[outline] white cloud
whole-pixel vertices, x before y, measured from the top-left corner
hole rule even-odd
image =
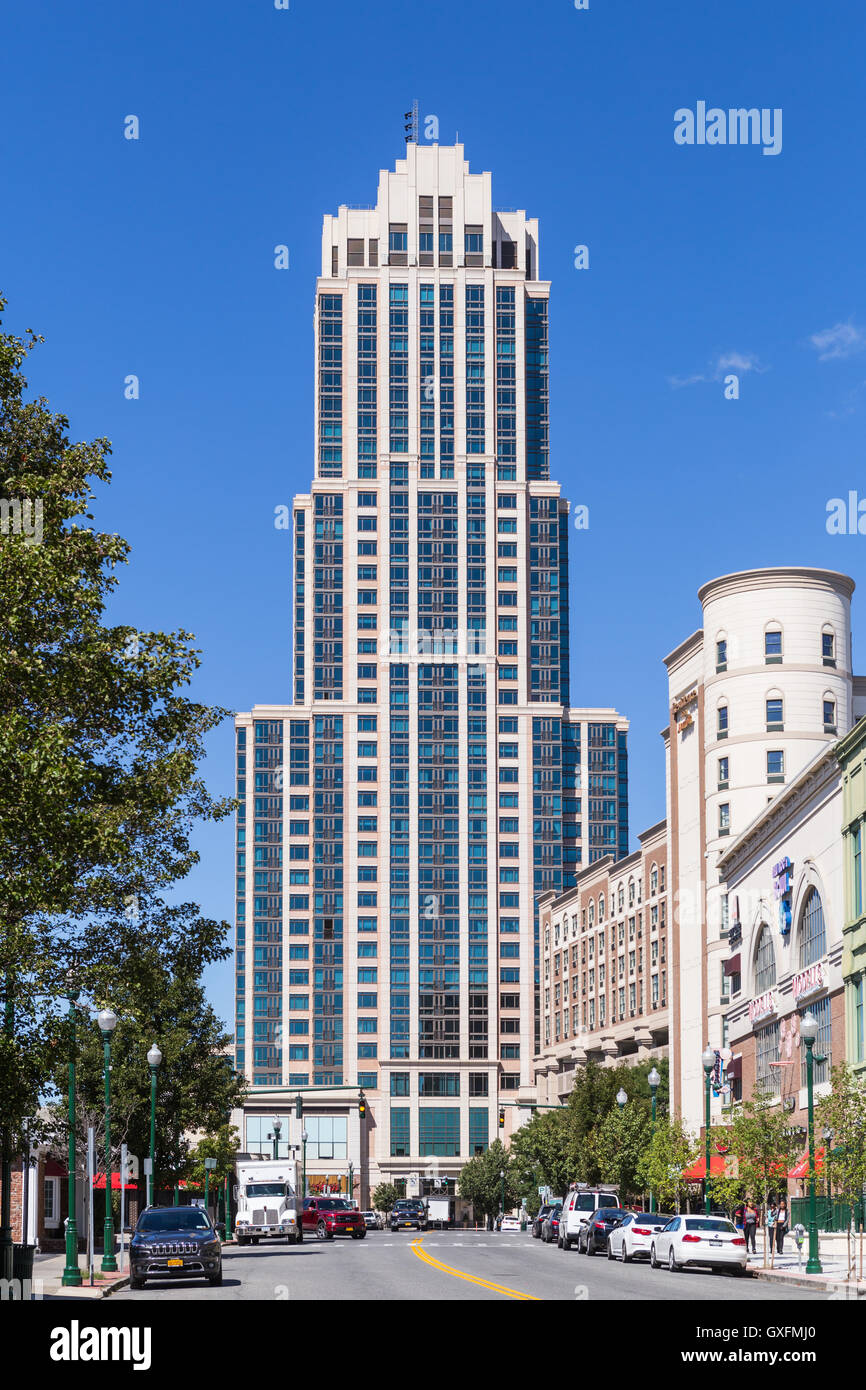
[[[735,351],[729,351],[718,356],[714,363],[710,363],[706,371],[685,377],[672,376],[667,379],[672,388],[677,389],[699,383],[719,381],[730,371],[742,373],[753,371],[760,373],[767,371],[754,354],[742,353]]]
[[[848,357],[861,350],[866,344],[866,335],[851,322],[845,323],[839,322],[831,328],[825,329],[811,335],[810,342],[818,352],[821,361]]]

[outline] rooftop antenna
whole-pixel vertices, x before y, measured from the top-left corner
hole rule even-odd
[[[404,120],[405,140],[407,144],[412,143],[417,144],[419,136],[419,110],[417,99],[413,101],[411,110],[404,113]]]

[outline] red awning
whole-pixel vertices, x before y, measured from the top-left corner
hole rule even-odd
[[[58,1176],[67,1177],[68,1175],[66,1166],[53,1157],[46,1158],[44,1172],[45,1176]]]
[[[93,1185],[95,1190],[104,1190],[106,1183],[104,1174],[97,1174],[94,1178]],[[112,1191],[121,1191],[121,1186],[119,1170],[112,1173]],[[203,1192],[203,1184],[189,1184],[184,1180],[180,1180],[177,1185],[181,1189],[192,1187]],[[139,1179],[130,1181],[126,1184],[127,1188],[134,1187],[146,1181],[143,1176]]]
[[[789,1172],[788,1176],[793,1179],[807,1179],[809,1176],[809,1155],[807,1149],[804,1153],[799,1161]],[[825,1154],[825,1150],[823,1147],[816,1150],[815,1161],[815,1170],[816,1174],[821,1174],[823,1167],[823,1162]]]
[[[706,1173],[705,1155],[703,1155],[688,1169],[683,1170],[683,1178],[688,1182],[695,1182],[704,1180]],[[725,1175],[726,1169],[726,1156],[710,1153],[710,1177],[721,1177]]]
[[[742,1065],[743,1061],[742,1054],[731,1058],[725,1068],[725,1077],[731,1079],[737,1079],[742,1078]]]
[[[741,973],[741,954],[737,953],[723,963],[723,972],[725,977],[728,978]]]

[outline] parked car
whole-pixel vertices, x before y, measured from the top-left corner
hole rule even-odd
[[[602,1185],[594,1187],[578,1184],[567,1193],[563,1205],[563,1215],[558,1243],[562,1249],[569,1250],[574,1243],[580,1244],[580,1240],[590,1216],[599,1208],[619,1208],[619,1195],[616,1187]]]
[[[204,1278],[213,1286],[222,1283],[221,1242],[217,1231],[206,1212],[199,1207],[153,1207],[146,1207],[139,1217],[130,1244],[129,1282],[131,1290],[141,1290],[148,1280]]]
[[[622,1222],[628,1214],[624,1209],[609,1206],[600,1208],[591,1213],[578,1238],[578,1248],[581,1253],[592,1255],[606,1249],[610,1232]]]
[[[512,1215],[506,1215],[502,1218],[499,1229],[503,1232],[509,1232],[520,1231],[520,1222],[519,1218]]]
[[[303,1211],[303,1230],[313,1232],[319,1240],[331,1240],[337,1235],[351,1235],[353,1239],[363,1239],[366,1234],[366,1226],[363,1215],[345,1199],[330,1197],[304,1198]]]
[[[532,1237],[537,1239],[541,1238],[543,1222],[549,1214],[553,1211],[556,1204],[548,1204],[542,1205],[538,1213],[532,1221],[530,1229]]]
[[[652,1237],[672,1219],[670,1215],[644,1212],[637,1213],[628,1212],[618,1227],[611,1230],[607,1243],[608,1259],[618,1259],[625,1264],[638,1257],[649,1259]]]
[[[369,1210],[362,1213],[367,1230],[377,1230],[382,1229],[382,1223],[379,1214],[374,1210]]]
[[[428,1222],[426,1205],[419,1199],[400,1199],[395,1204],[390,1215],[390,1228],[392,1232],[402,1229],[412,1228],[422,1231],[427,1229]]]
[[[561,1207],[558,1205],[554,1205],[549,1212],[542,1225],[541,1238],[545,1243],[555,1242],[559,1245],[559,1241],[561,1218]]]
[[[691,1265],[697,1265],[729,1270],[737,1276],[745,1272],[747,1257],[745,1238],[730,1220],[722,1217],[690,1215],[674,1217],[653,1237],[650,1254],[650,1263],[654,1270],[664,1265],[673,1272]]]

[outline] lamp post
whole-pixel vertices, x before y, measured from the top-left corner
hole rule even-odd
[[[800,1035],[806,1047],[807,1092],[808,1100],[809,1200],[809,1254],[805,1272],[810,1274],[823,1272],[819,1256],[817,1221],[814,1139],[814,1100],[813,1096],[814,1076],[814,1047],[819,1031],[818,1021],[808,1012],[801,1022]]]
[[[716,1059],[715,1051],[708,1045],[702,1054],[701,1059],[705,1074],[705,1213],[709,1215],[711,1211],[710,1186],[710,1132],[711,1116],[710,1083]]]
[[[654,1066],[648,1076],[648,1082],[651,1092],[651,1135],[654,1139],[656,1124],[656,1112],[657,1092],[661,1079],[660,1074]],[[655,1194],[651,1189],[650,1194],[650,1213],[656,1212]]]
[[[307,1194],[306,1163],[306,1149],[309,1136],[305,1128],[301,1133],[302,1145],[302,1169],[303,1197],[306,1198]]]
[[[107,1008],[100,1011],[96,1018],[103,1037],[105,1104],[105,1201],[102,1272],[112,1273],[117,1271],[117,1263],[114,1253],[114,1232],[111,1199],[113,1177],[111,1159],[110,1126],[110,1082],[111,1060],[111,1038],[117,1023],[117,1017],[111,1009]]]
[[[278,1160],[279,1155],[278,1151],[279,1139],[282,1126],[282,1120],[278,1117],[274,1117],[272,1122],[273,1138],[273,1159]]]
[[[505,1211],[505,1173],[504,1168],[500,1170],[501,1190],[501,1216],[504,1217]]]
[[[627,1092],[621,1087],[618,1092],[616,1098],[616,1102],[621,1113],[628,1100]]]
[[[155,1175],[155,1122],[157,1070],[163,1058],[162,1053],[155,1042],[147,1054],[147,1059],[150,1070],[151,1080],[151,1114],[150,1137],[150,1170],[148,1186],[148,1205],[154,1205]]]
[[[209,1184],[210,1172],[216,1168],[218,1160],[214,1157],[207,1157],[204,1159],[205,1175],[205,1212],[207,1213],[209,1209]]]
[[[82,1280],[78,1260],[78,1241],[76,1215],[76,1186],[75,1179],[76,1157],[75,1134],[75,1057],[76,1041],[75,1036],[77,989],[68,994],[71,1032],[70,1047],[68,1097],[69,1145],[68,1152],[68,1214],[66,1226],[66,1264],[62,1277],[62,1286],[81,1286]]]

